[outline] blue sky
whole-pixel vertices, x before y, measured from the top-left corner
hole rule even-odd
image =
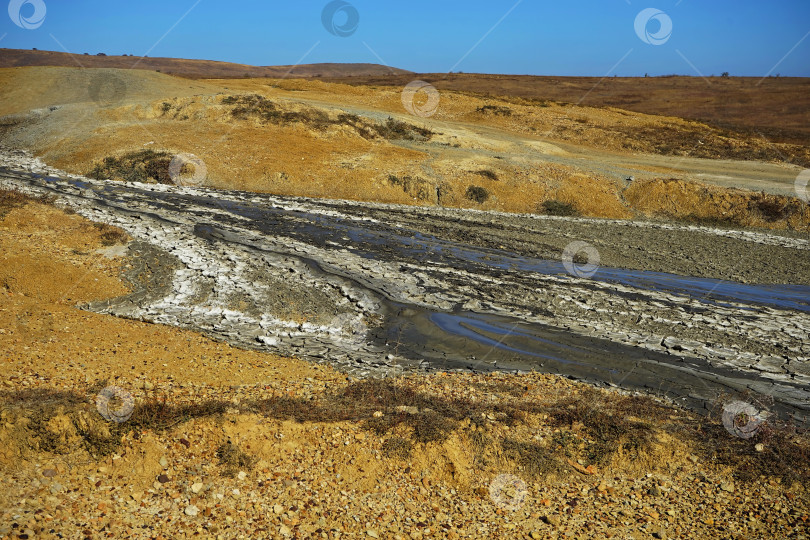
[[[770,73],[788,76],[810,76],[810,0],[543,0],[503,1],[411,0],[404,2],[381,0],[350,0],[360,19],[355,31],[344,37],[331,34],[321,21],[326,1],[244,0],[238,3],[209,0],[160,1],[80,0],[10,0],[20,5],[24,20],[36,14],[33,2],[43,2],[47,11],[40,27],[23,30],[4,12],[0,26],[0,47],[86,52],[211,59],[258,65],[328,62],[360,62],[383,63],[419,72],[472,72],[553,75],[660,75],[664,74],[711,75],[729,71],[732,75],[763,76]],[[633,27],[637,16],[644,8],[655,8],[672,22],[672,32],[657,45],[644,42]],[[662,17],[655,17],[643,29],[654,36],[660,32]],[[350,8],[338,11],[333,20],[338,28],[346,23]]]

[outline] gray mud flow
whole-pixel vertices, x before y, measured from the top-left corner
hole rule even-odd
[[[696,410],[714,408],[724,401],[743,397],[774,413],[792,416],[805,424],[810,417],[810,243],[806,236],[665,224],[519,215],[269,196],[260,194],[47,177],[5,170],[0,173],[0,185],[54,196],[86,217],[119,226],[137,240],[129,248],[135,262],[126,276],[137,289],[129,296],[86,306],[95,311],[195,329],[236,345],[328,362],[358,376],[382,376],[410,370],[540,371],[657,395]],[[561,254],[575,241],[589,245],[564,265]],[[595,251],[602,264],[589,259]]]

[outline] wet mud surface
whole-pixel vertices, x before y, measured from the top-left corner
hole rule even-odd
[[[59,178],[0,169],[0,186],[57,195],[60,202],[88,218],[122,227],[136,240],[129,247],[133,265],[126,276],[135,288],[132,295],[86,306],[93,311],[195,329],[233,344],[334,364],[356,376],[384,376],[412,369],[544,371],[629,390],[653,393],[694,409],[712,407],[720,398],[753,392],[774,411],[806,422],[810,411],[810,240],[806,236],[655,223],[532,216],[296,198],[156,185],[109,183],[66,177]],[[563,252],[574,241],[590,245],[564,264]]]

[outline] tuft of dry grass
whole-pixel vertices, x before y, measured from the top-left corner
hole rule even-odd
[[[111,246],[119,244],[124,244],[129,242],[130,238],[125,231],[117,227],[102,223],[94,223],[93,227],[99,232],[102,245],[107,246]]]
[[[216,454],[220,465],[224,467],[223,475],[227,477],[232,477],[242,470],[246,471],[251,469],[255,466],[256,458],[247,454],[240,448],[229,440],[218,447]]]

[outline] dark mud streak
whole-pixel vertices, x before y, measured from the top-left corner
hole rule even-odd
[[[674,301],[651,294],[659,289],[697,300],[707,307],[687,307],[696,313],[728,300],[736,311],[774,306],[783,310],[810,311],[810,287],[798,285],[753,286],[716,280],[602,267],[592,281],[568,279],[560,262],[529,257],[508,249],[440,238],[442,218],[417,228],[385,224],[386,209],[369,208],[368,213],[380,223],[278,207],[283,198],[271,198],[251,193],[226,193],[246,199],[237,203],[211,194],[156,193],[129,185],[107,184],[102,188],[73,180],[71,184],[82,191],[67,193],[65,182],[55,178],[34,184],[57,195],[62,194],[92,202],[93,206],[136,219],[185,228],[185,222],[170,220],[167,213],[197,220],[190,233],[220,246],[232,246],[256,253],[265,252],[296,259],[325,281],[345,282],[364,290],[381,304],[382,326],[370,328],[367,339],[373,350],[389,351],[402,360],[388,359],[410,368],[525,371],[532,370],[554,373],[595,383],[655,393],[697,410],[708,408],[718,396],[752,391],[775,396],[774,410],[807,418],[810,412],[805,385],[784,380],[776,382],[684,353],[677,355],[584,335],[512,315],[470,311],[457,304],[449,309],[428,308],[393,297],[386,289],[383,276],[368,274],[354,267],[354,272],[285,247],[285,238],[324,250],[345,250],[365,260],[417,265],[439,276],[437,268],[465,271],[529,287],[546,275],[587,295],[609,291],[616,297],[684,309]],[[138,289],[126,297],[91,306],[106,311],[115,303],[132,305],[166,294],[166,276],[181,264],[171,256],[142,243],[134,245],[136,268],[130,272],[150,279],[129,279]],[[310,200],[307,204],[317,209],[340,211],[362,219],[361,210]],[[250,234],[273,240],[273,250],[255,244]],[[632,291],[616,290],[612,283],[632,287]],[[246,346],[245,340],[225,336],[239,346]],[[389,223],[396,223],[395,214],[407,212],[391,210]],[[31,175],[15,173],[17,178],[27,182]],[[537,306],[536,314],[550,314],[541,306]],[[486,227],[486,214],[477,227]],[[301,203],[302,199],[289,199],[290,203]]]

